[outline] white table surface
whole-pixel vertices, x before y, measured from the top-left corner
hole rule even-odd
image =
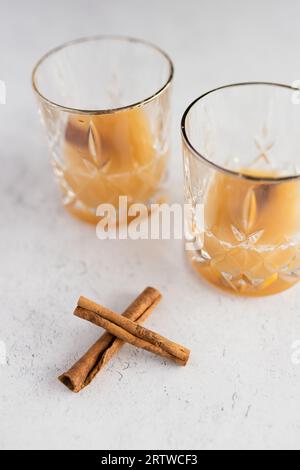
[[[182,200],[182,172],[179,127],[180,115],[191,99],[216,86],[236,81],[265,80],[290,83],[300,78],[299,39],[300,3],[296,0],[278,1],[202,0],[198,1],[150,0],[70,0],[32,1],[0,0],[0,78],[7,83],[7,104],[0,106],[0,199],[1,217],[0,240],[0,276],[1,310],[0,339],[7,347],[7,364],[0,366],[0,449],[144,449],[207,449],[300,448],[300,367],[291,362],[291,344],[300,338],[300,286],[272,298],[244,299],[222,294],[202,283],[187,265],[181,241],[103,242],[97,240],[94,228],[70,217],[61,207],[57,189],[52,177],[45,136],[39,122],[30,84],[30,73],[35,60],[48,49],[70,39],[100,33],[126,34],[152,40],[169,52],[176,65],[173,116],[173,148],[171,175],[174,200]],[[71,316],[78,295],[84,294],[120,312],[146,285],[154,285],[164,292],[164,301],[147,322],[147,326],[190,347],[193,352],[186,369],[164,362],[148,353],[126,346],[89,387],[79,395],[72,394],[55,379],[100,335],[96,327]]]

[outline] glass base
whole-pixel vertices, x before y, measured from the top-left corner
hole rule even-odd
[[[210,265],[203,265],[196,260],[193,252],[189,252],[188,257],[189,261],[193,268],[205,281],[221,290],[231,294],[246,297],[259,297],[273,295],[277,294],[286,290],[298,283],[299,279],[289,280],[282,279],[278,273],[274,273],[267,278],[252,282],[245,274],[241,274],[238,279],[230,280],[228,276],[224,273],[219,272]]]

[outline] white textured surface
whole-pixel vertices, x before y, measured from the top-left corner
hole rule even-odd
[[[161,45],[173,57],[176,68],[174,95],[174,150],[171,168],[175,199],[180,199],[182,186],[179,129],[179,116],[191,99],[210,88],[229,82],[258,79],[287,82],[299,79],[299,28],[300,6],[298,1],[192,1],[70,0],[32,1],[0,0],[0,79],[7,81],[7,106],[0,106],[0,145],[1,153],[0,190],[1,223],[0,236],[1,340],[7,344],[8,365],[0,367],[0,448],[114,449],[147,448],[205,448],[300,448],[300,367],[291,364],[291,343],[300,338],[300,286],[273,298],[251,300],[226,296],[204,285],[188,267],[180,242],[101,242],[96,239],[94,229],[71,218],[61,207],[49,164],[46,142],[37,117],[35,102],[30,89],[30,71],[35,60],[49,48],[72,38],[98,33],[122,33],[146,38]],[[72,317],[71,313],[78,296],[83,293],[120,312],[147,285],[153,284],[163,291],[165,300],[148,321],[148,326],[192,348],[191,360],[186,369],[167,364],[147,353],[126,347],[81,395],[73,395],[56,380],[56,376],[74,361],[100,334],[92,325]]]

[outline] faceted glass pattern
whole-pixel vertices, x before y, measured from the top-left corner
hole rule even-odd
[[[273,294],[286,289],[296,283],[300,276],[300,106],[295,98],[298,92],[291,87],[262,83],[250,83],[224,87],[214,91],[197,100],[187,109],[182,122],[185,180],[185,199],[193,208],[193,216],[189,225],[189,237],[193,242],[193,248],[189,253],[193,266],[209,282],[223,289],[237,294],[255,296]],[[203,217],[196,217],[200,207]]]
[[[101,37],[79,40],[60,47],[46,55],[37,65],[33,73],[33,85],[38,98],[40,114],[48,135],[53,169],[62,193],[63,203],[69,211],[83,219],[93,222],[99,220],[96,216],[97,207],[105,202],[111,204],[118,210],[119,196],[128,196],[128,204],[159,202],[166,198],[165,184],[169,145],[170,98],[173,69],[171,61],[163,51],[145,42],[129,38]]]

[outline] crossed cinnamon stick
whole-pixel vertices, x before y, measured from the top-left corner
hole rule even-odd
[[[162,297],[159,291],[148,286],[128,308],[122,316],[84,297],[80,297],[79,301],[74,313],[75,315],[107,330],[99,339],[75,365],[68,371],[58,378],[61,382],[74,392],[78,392],[88,385],[98,373],[125,342],[172,360],[181,365],[185,365],[189,357],[190,351],[186,348],[169,340],[157,333],[143,327],[139,324],[145,321],[160,301]]]

